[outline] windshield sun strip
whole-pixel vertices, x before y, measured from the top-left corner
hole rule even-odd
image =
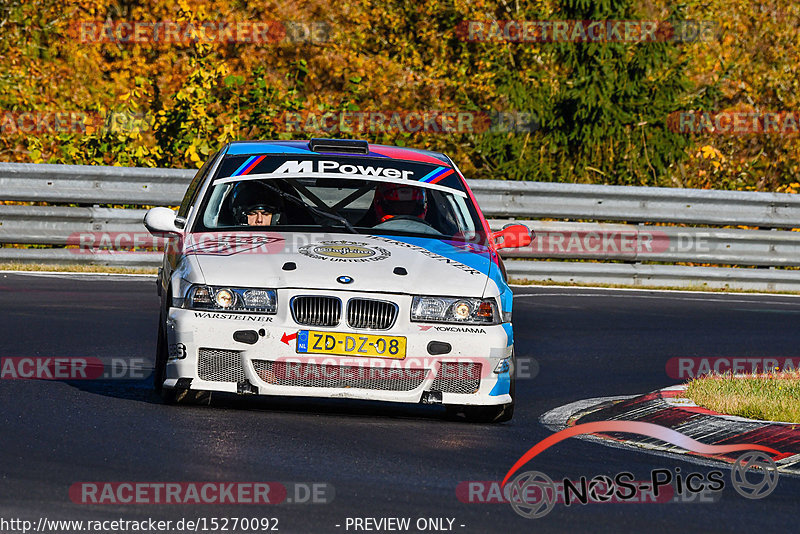
[[[381,177],[372,175],[358,174],[322,173],[305,173],[257,174],[252,174],[241,176],[231,176],[224,178],[218,178],[213,183],[214,186],[234,182],[254,180],[267,180],[297,178],[322,178],[352,180],[367,180],[375,182],[395,183],[396,184],[417,186],[449,193],[466,198],[468,196],[465,192],[449,187],[415,180]]]

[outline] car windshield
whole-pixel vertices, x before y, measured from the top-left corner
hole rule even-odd
[[[288,160],[284,157],[264,158],[247,170],[247,156],[237,156],[223,162],[201,205],[193,231],[229,231],[233,229],[280,231],[321,232],[341,231],[354,233],[421,236],[484,243],[486,238],[475,208],[454,171],[450,167],[385,159],[377,161],[366,158],[306,158],[302,160]],[[431,175],[435,181],[437,174],[444,177],[431,184],[418,180]]]

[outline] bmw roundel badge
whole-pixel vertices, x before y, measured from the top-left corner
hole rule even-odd
[[[341,276],[337,278],[337,282],[344,284],[348,284],[353,282],[353,278],[352,278],[348,276]]]

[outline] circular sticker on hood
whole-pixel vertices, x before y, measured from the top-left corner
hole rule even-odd
[[[342,241],[322,241],[317,243],[300,247],[297,252],[312,258],[338,262],[358,262],[379,261],[387,258],[392,255],[387,249],[362,242]]]

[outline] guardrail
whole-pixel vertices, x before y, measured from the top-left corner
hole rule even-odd
[[[788,231],[800,226],[800,195],[769,193],[478,180],[469,183],[493,229],[498,229],[512,220],[528,225],[538,236],[530,247],[503,251],[509,275],[516,278],[562,282],[663,286],[699,286],[800,291],[800,271],[775,267],[795,267],[800,263],[800,232]],[[74,245],[74,236],[92,231],[138,235],[146,232],[141,221],[146,210],[98,207],[123,204],[128,206],[177,205],[196,170],[188,170],[0,163],[0,200],[73,204],[78,206],[0,205],[0,244]],[[156,267],[160,262],[160,253],[128,253],[66,248],[0,248],[0,262],[87,263],[134,267]],[[718,267],[676,265],[672,263],[712,264]],[[719,226],[754,226],[760,229],[723,228]]]
[[[800,225],[800,195],[776,193],[702,190],[671,188],[617,186],[531,182],[515,182],[488,180],[474,180],[469,183],[487,217],[518,217],[568,219],[608,221],[657,222],[680,224],[760,226],[774,228],[793,228]]]
[[[152,205],[177,205],[196,171],[179,169],[139,168],[75,165],[57,165],[14,163],[0,163],[0,200],[60,203]]]

